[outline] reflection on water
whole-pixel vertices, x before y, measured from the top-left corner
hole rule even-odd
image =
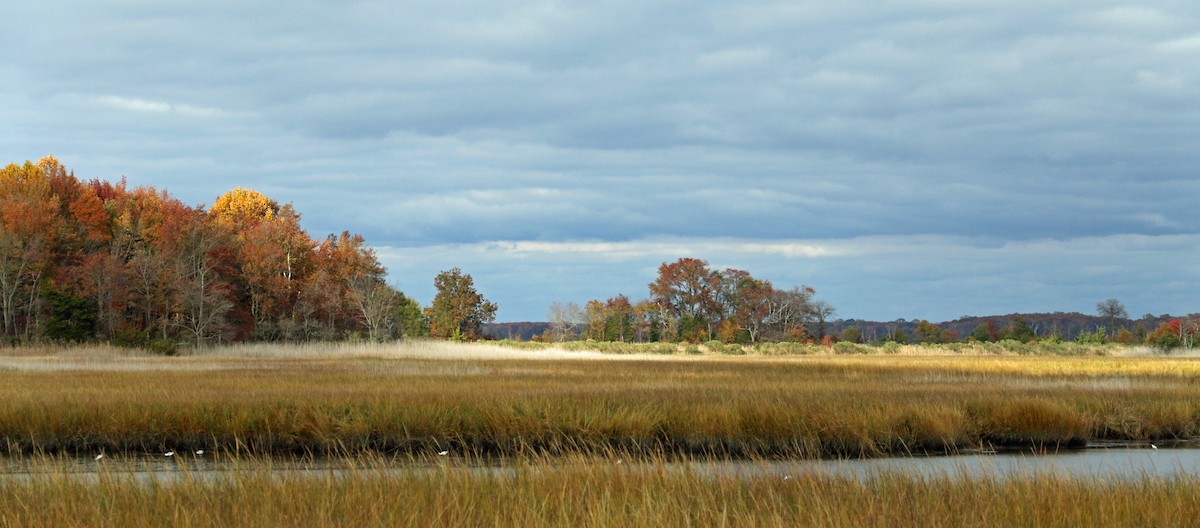
[[[1173,448],[1154,448],[1147,446],[1094,446],[1087,449],[1045,453],[998,453],[986,452],[945,456],[883,458],[871,459],[783,461],[711,461],[671,464],[671,469],[713,476],[735,476],[747,479],[766,478],[788,478],[815,475],[865,479],[883,474],[949,478],[1034,476],[1047,475],[1094,480],[1117,480],[1184,475],[1200,476],[1200,446],[1188,442]],[[390,465],[377,460],[363,464],[339,458],[297,460],[275,459],[250,462],[189,455],[177,458],[154,456],[87,458],[59,458],[49,463],[44,460],[34,462],[0,459],[0,479],[26,479],[37,473],[60,472],[82,480],[96,480],[103,472],[118,473],[156,481],[179,479],[217,479],[245,472],[266,472],[279,476],[315,478],[396,474],[444,470],[444,463],[455,459],[435,459],[429,462],[399,461]],[[495,475],[511,474],[514,468],[502,465],[455,465],[455,470],[470,469]],[[649,468],[645,464],[635,462],[622,464],[631,470]]]
[[[1146,477],[1168,477],[1181,474],[1200,475],[1200,449],[1183,448],[1165,449],[1115,447],[1111,448],[1093,448],[1045,454],[1025,453],[984,453],[947,456],[791,462],[773,464],[771,470],[782,477],[795,472],[864,478],[883,473],[929,477],[962,477],[985,476],[1003,477],[1037,475],[1050,475],[1097,480],[1109,479],[1118,480]],[[720,469],[750,476],[756,471],[764,471],[732,464],[726,469]]]

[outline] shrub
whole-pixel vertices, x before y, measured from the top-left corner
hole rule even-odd
[[[112,340],[112,344],[119,347],[128,348],[145,348],[149,342],[149,329],[145,329],[139,330],[132,327],[121,327],[116,332]]]
[[[1086,344],[1101,345],[1108,342],[1105,332],[1105,328],[1102,326],[1092,333],[1082,332],[1076,336],[1075,342],[1079,344]]]
[[[870,348],[847,341],[842,341],[834,344],[833,349],[834,353],[839,354],[866,354],[870,352]]]
[[[152,353],[167,356],[175,356],[178,352],[177,344],[174,340],[168,339],[153,339],[148,341],[148,342],[144,348]]]

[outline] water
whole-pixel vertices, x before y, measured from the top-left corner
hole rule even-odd
[[[699,461],[671,464],[673,469],[692,471],[711,476],[736,476],[747,479],[772,478],[799,478],[812,475],[865,479],[884,474],[950,478],[1040,476],[1046,475],[1093,480],[1125,480],[1145,478],[1167,478],[1183,475],[1200,476],[1200,446],[1181,443],[1179,447],[1157,449],[1146,446],[1111,445],[1051,453],[1001,453],[983,452],[946,456],[881,458],[869,459],[784,461]],[[154,455],[125,458],[110,456],[99,462],[89,458],[62,458],[48,464],[43,461],[33,465],[12,460],[0,460],[0,479],[27,479],[40,472],[62,472],[85,481],[96,480],[103,471],[125,474],[141,479],[160,481],[187,478],[219,478],[236,476],[241,471],[259,472],[264,466],[274,475],[320,478],[356,475],[380,475],[443,470],[444,461],[453,462],[452,456],[423,464],[404,462],[390,466],[375,462],[355,465],[344,459],[290,460],[272,459],[262,464],[253,462],[222,461],[188,455],[173,460]],[[499,465],[477,465],[477,471],[499,475],[511,474],[512,468]],[[615,462],[633,470],[650,467],[643,462]],[[473,466],[458,465],[455,470]]]
[[[717,463],[712,471],[728,472],[749,477],[757,475],[783,478],[807,473],[865,479],[882,473],[928,477],[970,478],[979,476],[1006,477],[1048,475],[1093,480],[1125,480],[1149,477],[1169,477],[1181,475],[1200,476],[1200,448],[1155,449],[1144,447],[1109,447],[1066,451],[1045,454],[1025,453],[980,453],[946,456],[760,463],[755,465],[736,463]]]

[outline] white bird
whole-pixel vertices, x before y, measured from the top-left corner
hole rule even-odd
[[[174,451],[169,451],[164,454],[165,457],[173,457],[175,453]]]
[[[97,461],[101,460],[104,456],[104,455],[102,452],[95,457],[96,462]]]
[[[1155,444],[1151,443],[1150,446],[1153,450],[1157,450],[1158,448]]]
[[[448,455],[448,451],[444,450],[437,453],[438,456],[444,456]]]
[[[194,453],[197,455],[203,455],[205,451],[201,449],[202,450],[198,450]]]

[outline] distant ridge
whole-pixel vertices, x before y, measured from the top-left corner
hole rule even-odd
[[[991,323],[998,329],[1003,329],[1018,317],[1022,317],[1038,337],[1060,336],[1063,340],[1074,340],[1080,333],[1095,332],[1099,327],[1108,325],[1109,321],[1102,317],[1074,312],[1055,312],[1051,313],[1018,313],[1003,315],[977,316],[966,316],[950,321],[933,323],[939,327],[955,333],[960,341],[964,339],[979,326]],[[846,328],[854,327],[860,331],[865,341],[878,340],[900,328],[912,336],[920,320],[898,319],[894,321],[872,321],[852,319],[840,319],[829,323],[829,332],[841,333]],[[493,339],[531,340],[533,336],[544,333],[551,325],[547,322],[510,322],[485,325],[484,334]],[[1136,319],[1118,319],[1115,326],[1126,328],[1137,335],[1139,328],[1150,333],[1160,324],[1179,317],[1164,314],[1156,316],[1146,316]]]
[[[1003,315],[977,316],[966,316],[950,321],[933,323],[938,327],[955,333],[960,341],[964,339],[980,326],[991,324],[998,330],[1005,328],[1019,317],[1025,320],[1037,337],[1058,336],[1065,340],[1073,340],[1081,333],[1094,332],[1100,327],[1109,325],[1110,321],[1102,317],[1074,312],[1054,312],[1052,313],[1018,313]],[[899,328],[912,336],[920,320],[916,319],[909,320],[901,319],[885,322],[849,319],[835,321],[829,324],[832,332],[840,332],[847,328],[854,327],[861,331],[864,340],[869,341],[877,340]],[[1168,315],[1162,315],[1133,319],[1117,319],[1115,327],[1119,328],[1123,327],[1135,333],[1141,328],[1148,332],[1153,331],[1158,325],[1176,317]]]

